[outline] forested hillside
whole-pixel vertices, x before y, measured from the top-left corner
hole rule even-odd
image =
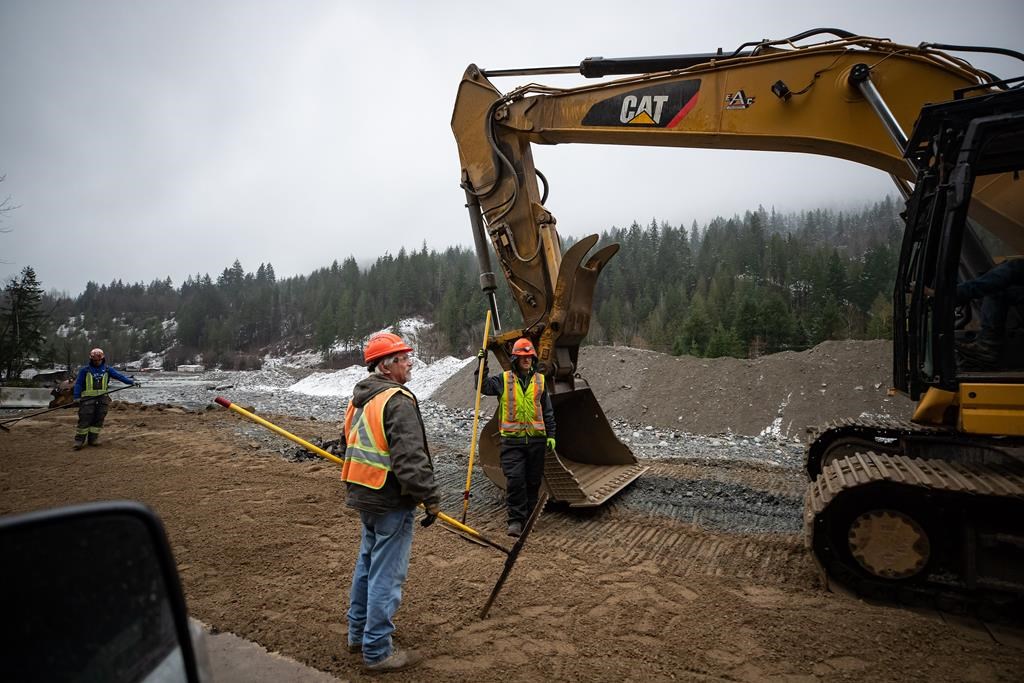
[[[888,199],[849,213],[820,210],[783,214],[761,208],[733,218],[717,218],[706,225],[674,226],[657,220],[602,232],[602,242],[619,241],[623,247],[599,279],[589,343],[617,343],[679,354],[753,356],[785,349],[802,349],[827,339],[888,337],[891,332],[891,294],[902,224],[895,201]],[[350,257],[307,275],[278,279],[269,262],[249,273],[237,260],[218,275],[196,274],[176,288],[170,279],[128,285],[116,278],[107,284],[88,283],[83,293],[73,298],[41,294],[43,283],[29,282],[35,297],[25,297],[25,276],[8,281],[0,310],[3,367],[16,370],[27,341],[15,322],[35,314],[43,340],[33,354],[57,362],[78,361],[92,344],[104,346],[111,358],[129,360],[150,352],[163,354],[167,367],[201,357],[204,363],[243,368],[256,366],[267,349],[331,348],[413,315],[435,322],[430,344],[433,353],[468,354],[478,344],[485,308],[473,252],[465,247],[431,251],[425,243],[419,251],[385,254],[363,269]],[[500,315],[508,328],[521,319],[503,290]]]

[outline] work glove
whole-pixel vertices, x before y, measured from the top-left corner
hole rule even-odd
[[[425,514],[420,523],[422,527],[428,527],[435,522],[440,511],[439,505],[435,503],[425,504]]]
[[[548,451],[554,451],[556,447],[556,439],[552,437],[546,438],[546,446]]]
[[[476,371],[474,373],[475,377],[477,375],[482,371],[484,377],[488,376],[487,350],[483,349],[480,349],[477,354],[478,359],[482,360],[482,365],[478,364]]]
[[[477,354],[477,358],[482,360],[486,359],[487,353],[486,349],[480,349]]]

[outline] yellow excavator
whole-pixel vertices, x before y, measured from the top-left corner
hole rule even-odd
[[[1024,79],[1001,80],[955,54],[988,53],[1024,61],[1022,53],[999,48],[928,43],[910,46],[833,29],[814,29],[785,39],[750,42],[731,52],[617,59],[589,58],[575,66],[494,71],[468,66],[459,87],[452,120],[481,277],[499,332],[488,347],[508,369],[510,344],[521,335],[533,338],[551,391],[559,428],[559,452],[546,465],[545,482],[553,498],[576,506],[600,505],[643,472],[643,467],[617,438],[584,379],[576,371],[579,345],[588,332],[596,278],[619,248],[609,244],[587,257],[598,236],[584,237],[563,253],[554,217],[545,207],[547,180],[534,166],[531,144],[584,143],[806,152],[851,160],[889,173],[907,202],[905,231],[894,294],[894,387],[918,403],[911,420],[846,420],[820,428],[807,448],[806,542],[828,584],[886,601],[935,604],[948,609],[1015,610],[1024,602],[1024,330],[1019,311],[1010,311],[999,353],[979,365],[969,352],[990,312],[988,304],[1012,289],[965,302],[957,287],[1024,253]],[[568,89],[529,84],[502,94],[490,79],[562,73],[626,77]],[[521,327],[505,330],[497,316],[492,249],[523,320]],[[496,426],[492,419],[481,435],[481,460],[488,477],[502,487]]]

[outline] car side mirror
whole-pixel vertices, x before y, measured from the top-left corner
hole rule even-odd
[[[163,526],[152,510],[133,502],[105,502],[48,510],[0,519],[0,582],[5,630],[1,668],[6,680],[31,681],[83,680],[97,681],[183,681],[199,683],[200,676],[181,585]]]

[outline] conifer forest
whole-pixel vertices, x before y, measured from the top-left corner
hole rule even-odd
[[[32,361],[77,364],[92,346],[102,346],[116,363],[138,358],[147,352],[162,354],[165,367],[200,358],[208,366],[253,369],[267,351],[323,350],[328,364],[344,365],[358,360],[357,353],[338,351],[403,318],[419,316],[433,323],[425,355],[468,355],[479,346],[487,303],[478,286],[477,262],[471,248],[457,247],[435,252],[425,244],[419,250],[385,254],[363,267],[348,256],[306,275],[278,278],[270,262],[248,271],[237,260],[217,275],[195,273],[177,287],[169,278],[146,283],[90,282],[77,297],[45,292],[30,266],[6,283],[0,301],[0,370],[9,378]],[[892,326],[891,297],[902,227],[898,202],[889,198],[850,212],[818,209],[784,214],[760,208],[730,218],[718,217],[704,225],[672,225],[656,219],[601,231],[601,244],[618,241],[622,247],[598,280],[588,344],[621,344],[680,355],[750,357],[786,350],[801,350],[828,339],[889,338]],[[522,322],[503,284],[499,284],[499,311],[506,329]],[[572,240],[563,235],[563,251]]]

